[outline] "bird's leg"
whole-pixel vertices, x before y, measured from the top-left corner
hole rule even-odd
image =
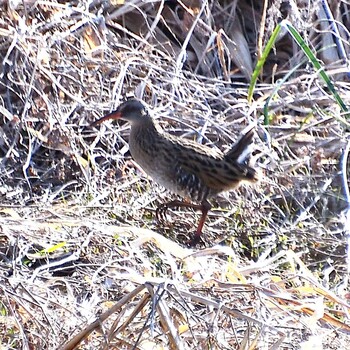
[[[156,210],[156,218],[158,222],[163,223],[167,221],[166,218],[166,213],[169,208],[189,207],[194,209],[201,210],[201,206],[187,202],[182,201],[178,200],[173,200],[173,201],[160,205]]]
[[[200,205],[182,201],[178,200],[175,200],[168,203],[163,204],[156,209],[156,217],[159,222],[164,222],[165,217],[167,209],[173,207],[184,207],[191,208],[196,210],[200,210],[202,213],[198,226],[195,233],[194,238],[189,241],[189,245],[193,246],[197,244],[200,240],[200,235],[201,237],[203,227],[208,213],[211,208],[210,204],[207,200],[203,200]]]
[[[193,238],[189,241],[189,245],[193,246],[199,243],[201,234],[202,234],[202,230],[207,217],[207,215],[212,206],[211,205],[207,200],[203,200],[201,204],[201,205],[198,206],[202,213],[197,229]]]

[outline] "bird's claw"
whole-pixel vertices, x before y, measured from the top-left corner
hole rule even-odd
[[[196,233],[193,238],[189,239],[186,243],[187,247],[192,248],[193,248],[198,245],[201,241],[201,236]]]

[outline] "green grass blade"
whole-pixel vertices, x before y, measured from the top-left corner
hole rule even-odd
[[[324,81],[332,94],[335,100],[340,107],[342,112],[345,113],[345,118],[350,118],[349,110],[335,88],[334,85],[321,64],[313,52],[298,32],[288,20],[284,20],[279,24],[277,25],[270,38],[263,52],[261,57],[258,61],[254,70],[248,92],[248,102],[251,103],[255,86],[258,78],[269,54],[274,45],[282,27],[285,28],[302,50],[315,69]],[[268,123],[268,115],[267,106],[272,97],[278,90],[274,89],[273,93],[264,108],[265,124]],[[342,118],[336,118],[348,127],[350,125]]]
[[[324,70],[324,67],[322,66],[317,58],[298,32],[293,26],[292,24],[285,20],[280,23],[280,25],[286,28],[295,41],[296,41],[310,61],[315,69],[317,70],[322,79],[323,79],[343,112],[347,114],[346,117],[347,119],[349,116],[349,111],[347,107],[336,90],[333,84],[328,76]]]
[[[264,65],[269,54],[275,43],[277,37],[280,32],[281,28],[281,24],[278,24],[272,34],[264,50],[263,50],[261,58],[259,59],[253,72],[251,82],[249,86],[248,93],[248,102],[251,103],[254,89],[256,85],[259,75]]]

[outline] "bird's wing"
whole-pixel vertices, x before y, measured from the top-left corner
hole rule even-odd
[[[196,197],[200,199],[204,196],[212,195],[224,191],[232,189],[238,186],[240,181],[250,181],[254,182],[258,180],[258,174],[256,170],[248,165],[236,161],[230,162],[225,159],[217,159],[196,154],[193,154],[185,159],[179,158],[177,163],[178,175],[181,180],[181,185],[186,187],[191,194],[192,198]]]

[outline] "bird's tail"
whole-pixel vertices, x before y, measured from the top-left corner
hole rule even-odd
[[[258,181],[259,175],[257,171],[253,167],[249,165],[249,162],[252,151],[252,142],[255,131],[255,124],[242,135],[242,136],[232,147],[225,155],[226,160],[231,163],[235,163],[245,169],[243,173],[244,173],[247,180],[254,181]]]

